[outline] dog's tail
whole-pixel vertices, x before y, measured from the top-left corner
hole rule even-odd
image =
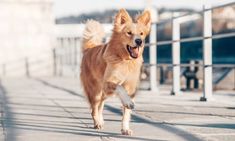
[[[86,24],[86,25],[83,35],[83,40],[82,42],[83,50],[87,50],[85,49],[96,47],[98,45],[102,44],[102,41],[105,35],[104,29],[102,25],[97,21],[93,20],[88,20]]]

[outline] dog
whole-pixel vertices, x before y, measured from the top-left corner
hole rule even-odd
[[[133,131],[129,128],[129,124],[131,115],[131,111],[134,107],[133,99],[139,82],[139,78],[143,61],[142,55],[144,48],[144,42],[147,35],[149,34],[151,25],[151,16],[150,11],[146,10],[140,14],[133,20],[125,9],[120,9],[116,16],[115,15],[113,32],[110,39],[106,44],[102,43],[105,34],[103,28],[99,22],[92,20],[87,21],[85,29],[83,35],[82,45],[83,49],[83,56],[81,64],[81,71],[80,76],[84,91],[90,105],[91,109],[91,113],[94,123],[94,129],[102,129],[104,124],[103,116],[102,113],[105,99],[113,95],[118,95],[123,105],[123,111],[122,126],[121,133],[124,135],[131,135]]]

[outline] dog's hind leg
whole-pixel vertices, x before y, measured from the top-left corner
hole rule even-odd
[[[92,108],[92,113],[91,113],[94,123],[94,128],[97,129],[101,129],[101,124],[99,122],[99,115],[98,108],[99,104],[97,101],[95,104],[94,102],[91,108]]]
[[[122,126],[121,133],[124,135],[132,135],[132,130],[130,130],[129,124],[131,116],[131,109],[129,109],[125,107],[123,107],[123,111]]]
[[[103,98],[100,102],[98,109],[99,114],[99,118],[101,126],[102,128],[104,124],[103,113],[104,104],[104,100]]]
[[[94,123],[94,128],[97,129],[102,129],[103,125],[103,121],[104,120],[100,119],[100,114],[99,110],[100,111],[99,109],[100,105],[102,102],[102,100],[101,93],[97,95],[96,96],[94,100],[94,102],[93,100],[91,106],[92,112],[92,116]]]

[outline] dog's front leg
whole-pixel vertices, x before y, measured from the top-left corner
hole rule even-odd
[[[114,93],[118,95],[124,107],[125,107],[129,109],[133,109],[134,107],[134,103],[131,99],[124,87],[115,83],[110,82],[106,82],[104,86],[104,91],[107,95],[112,94]]]
[[[130,130],[129,124],[131,116],[131,109],[129,109],[125,107],[123,107],[123,116],[122,123],[122,127],[121,131],[122,135],[132,135],[132,130]]]
[[[119,85],[117,85],[115,92],[119,96],[124,107],[125,107],[129,109],[134,109],[134,103],[131,99],[127,92],[124,88],[123,86]]]
[[[121,131],[122,135],[132,135],[132,130],[130,130],[129,124],[131,116],[131,109],[135,108],[134,107],[134,103],[123,86],[119,85],[117,85],[115,92],[118,94],[122,102],[123,106],[123,114],[122,123],[122,127]]]
[[[132,135],[132,130],[129,129],[129,125],[131,113],[131,109],[135,108],[134,107],[134,103],[123,86],[115,84],[115,83],[110,82],[106,82],[104,86],[104,91],[107,95],[115,93],[118,95],[123,105],[123,113],[122,126],[121,133],[124,135]]]

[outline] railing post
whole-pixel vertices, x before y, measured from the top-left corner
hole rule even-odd
[[[25,72],[27,77],[30,77],[29,64],[27,56],[25,59],[25,71],[27,72]]]
[[[60,44],[59,50],[60,52],[58,56],[57,56],[59,59],[59,65],[58,63],[59,69],[59,76],[62,76],[63,74],[63,66],[64,68],[63,64],[64,66],[66,59],[65,61],[66,57],[65,59],[66,55],[66,50],[65,45],[66,47],[65,42],[66,39],[63,37],[61,37],[60,40],[61,41]],[[61,51],[61,50],[63,50],[63,55]]]
[[[233,90],[235,90],[235,67],[233,68],[234,72],[234,86]]]
[[[172,41],[173,39],[172,48],[172,56],[173,72],[173,85],[171,95],[176,95],[180,93],[180,81],[181,83],[180,78],[180,23],[178,19],[176,18],[172,18]]]
[[[68,40],[65,36],[64,41],[64,42],[63,46],[65,50],[64,53],[64,64],[67,65],[68,63]]]
[[[77,46],[77,42],[78,38],[76,36],[74,39],[74,64],[75,68],[78,64],[77,60],[78,62],[78,57]]]
[[[157,45],[151,45],[149,49],[150,59],[150,87],[151,91],[158,91],[157,84]],[[150,37],[149,35],[150,39],[150,43],[156,43],[157,41],[157,23],[156,25],[157,19],[157,9],[152,8],[150,9],[151,11],[152,21],[153,23],[151,28]]]
[[[73,42],[73,38],[72,37],[68,37],[68,47],[67,45],[68,51],[68,65],[72,65],[72,60],[73,62],[72,58],[73,54],[72,56]]]
[[[57,74],[57,62],[56,49],[54,47],[53,52],[53,75],[56,76]]]
[[[204,38],[203,43],[203,65],[204,63],[203,72],[203,82],[204,86],[203,91],[203,97],[200,98],[200,101],[205,101],[212,100],[212,91],[213,93],[212,86],[212,37],[212,15],[211,6],[209,5],[204,5],[203,20],[203,34]]]

